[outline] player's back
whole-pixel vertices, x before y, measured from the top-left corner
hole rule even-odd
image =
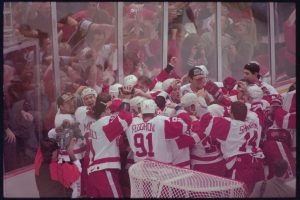
[[[250,154],[254,155],[257,154],[257,156],[263,156],[262,153],[261,149],[259,148],[259,144],[261,137],[261,127],[259,124],[259,120],[257,116],[254,112],[248,111],[246,121],[232,120],[231,120],[229,133],[226,139],[226,141],[222,141],[221,144],[221,150],[224,156],[224,158],[228,158],[232,156],[244,154]]]
[[[165,120],[167,120],[170,118],[163,116],[157,116],[146,122],[141,118],[137,117],[133,118],[133,120],[131,124],[127,130],[126,133],[130,146],[133,151],[134,155],[134,161],[136,162],[140,160],[146,159],[150,159],[160,161],[166,163],[171,163],[171,154],[167,148],[165,134]]]

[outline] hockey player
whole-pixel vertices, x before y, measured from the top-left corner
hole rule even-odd
[[[264,155],[259,147],[259,143],[261,138],[261,128],[258,117],[254,112],[248,111],[245,104],[237,101],[231,104],[230,118],[216,117],[212,117],[211,115],[203,116],[201,120],[200,128],[197,130],[191,130],[197,132],[201,139],[210,136],[215,139],[220,143],[220,148],[226,163],[227,170],[226,175],[229,178],[235,179],[244,182],[248,188],[248,192],[251,192],[255,183],[260,180],[264,179],[264,173],[262,159]]]
[[[251,62],[245,65],[244,68],[243,73],[244,79],[245,79],[251,82],[255,83],[259,86],[260,86],[262,90],[263,90],[265,95],[274,94],[278,94],[277,90],[272,86],[265,82],[262,82],[260,79],[261,75],[259,74],[260,70],[260,66],[259,63],[255,62],[256,61],[251,61]]]
[[[225,161],[224,159],[221,151],[219,142],[215,139],[208,135],[200,141],[191,147],[191,160],[192,168],[195,170],[215,175],[219,176],[224,177],[226,172],[225,167]],[[213,104],[209,106],[208,106],[207,110],[211,116],[216,117],[224,117],[225,110],[223,106],[217,104]],[[193,121],[192,128],[193,126],[192,130],[197,132],[197,131],[200,127],[201,126],[200,119]],[[206,115],[208,114],[203,114]]]
[[[206,74],[201,68],[197,67],[194,67],[189,70],[188,76],[190,83],[191,84],[188,84],[181,86],[180,91],[180,96],[182,96],[186,93],[191,92],[196,93],[200,90],[204,88],[205,85],[207,80],[207,76]]]
[[[195,118],[196,114],[197,116],[196,112],[200,109],[200,104],[198,101],[197,96],[193,93],[187,93],[181,98],[181,102],[180,104],[170,103],[166,106],[166,109],[170,109],[175,110],[171,113],[164,112],[163,115],[170,117],[175,117],[176,112],[178,116],[178,117],[182,118],[187,124],[190,128],[192,124],[192,118],[188,115],[193,114]],[[170,150],[172,158],[172,164],[179,167],[190,168],[191,166],[190,155],[190,151],[189,147],[187,147],[181,148],[178,144],[178,143],[182,142],[177,140],[182,140],[181,136],[179,138],[168,140],[166,141],[168,149]],[[181,108],[186,109],[192,106],[194,106],[193,107],[192,111],[188,112],[187,110],[181,110]],[[190,135],[189,134],[188,131],[186,134]],[[166,114],[170,114],[169,116]]]
[[[142,102],[141,107],[142,118],[135,117],[129,127],[126,131],[126,135],[129,141],[130,146],[133,151],[134,155],[134,161],[137,162],[144,159],[150,159],[155,160],[166,163],[172,163],[172,157],[170,151],[167,147],[166,140],[175,138],[187,131],[188,127],[186,123],[182,119],[174,117],[170,118],[164,116],[156,115],[157,106],[153,100],[146,100]]]
[[[266,163],[269,167],[269,173],[268,178],[272,178],[274,174],[274,167],[272,164],[275,160],[280,159],[287,161],[288,166],[287,173],[285,178],[293,178],[296,174],[296,163],[295,158],[292,153],[293,149],[296,145],[292,140],[291,130],[295,130],[296,126],[296,112],[289,113],[282,109],[281,104],[282,106],[282,99],[279,97],[275,98],[273,97],[271,108],[272,113],[267,113],[272,116],[270,116],[271,120],[274,119],[273,124],[267,131],[267,136],[266,140],[263,144],[263,150],[266,157]]]
[[[93,89],[89,87],[86,88],[81,91],[81,98],[84,105],[84,106],[79,107],[76,109],[75,116],[75,121],[79,123],[79,127],[81,131],[81,134],[84,136],[85,140],[84,139],[85,145],[85,155],[82,164],[82,168],[83,168],[81,176],[81,189],[82,187],[81,194],[84,195],[89,195],[88,192],[87,179],[87,166],[89,162],[89,158],[90,142],[90,136],[92,131],[90,127],[92,123],[96,121],[92,113],[92,109],[95,104],[97,95],[97,92]]]
[[[105,102],[101,96],[102,95],[98,95],[95,105],[93,109],[94,114],[97,121],[92,124],[91,127],[92,132],[91,139],[91,148],[89,154],[89,165],[87,170],[88,176],[88,182],[90,197],[113,197],[118,198],[122,197],[121,188],[119,182],[119,172],[121,168],[119,148],[116,140],[127,128],[131,122],[132,118],[131,114],[124,110],[117,112],[112,115],[109,108],[110,102],[108,98]]]

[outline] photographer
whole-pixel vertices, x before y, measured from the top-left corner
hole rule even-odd
[[[39,193],[40,197],[79,197],[78,188],[78,181],[80,184],[80,177],[81,167],[80,163],[75,158],[73,150],[76,139],[73,137],[68,145],[68,153],[74,163],[63,163],[59,164],[57,161],[58,157],[58,146],[56,140],[48,138],[40,142],[40,146],[36,155],[35,162],[35,179]]]
[[[59,162],[64,162],[62,161],[68,162],[71,160],[66,149],[66,145],[69,142],[64,140],[64,136],[73,135],[77,138],[74,151],[76,159],[81,160],[84,156],[85,148],[82,135],[78,126],[75,122],[74,114],[75,110],[74,96],[70,93],[66,93],[62,95],[57,99],[57,104],[59,108],[57,114],[56,112],[55,121],[55,128],[51,129],[48,133],[48,137],[54,139],[59,140],[60,144],[60,148],[59,155]]]

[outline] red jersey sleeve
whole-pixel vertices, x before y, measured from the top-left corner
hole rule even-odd
[[[165,70],[162,70],[157,76],[157,77],[152,80],[152,83],[150,87],[149,88],[150,91],[154,88],[157,82],[162,82],[167,79],[168,79],[169,75]]]
[[[296,127],[296,112],[290,113],[284,110],[280,107],[274,111],[274,113],[275,121],[277,125],[281,128],[288,129],[295,129]]]
[[[112,116],[110,119],[108,124],[104,126],[103,125],[103,130],[108,140],[111,142],[125,131],[131,123],[132,121],[132,114],[124,110],[123,110],[119,112],[117,116]]]
[[[166,139],[170,139],[175,138],[181,135],[182,135],[182,133],[188,130],[187,128],[187,124],[181,119],[176,117],[172,117],[164,121],[164,127],[165,137]]]
[[[252,104],[251,105],[250,111],[255,112],[258,116],[260,124],[262,127],[265,123],[264,122],[265,117],[262,107],[262,103],[260,102],[256,102]]]
[[[176,116],[181,119],[187,124],[188,128],[189,129],[190,129],[192,124],[192,120],[188,113],[186,112],[181,112]]]
[[[213,117],[210,121],[206,129],[205,128],[205,133],[206,135],[210,135],[212,138],[219,139],[225,141],[229,133],[229,132],[231,125],[231,121],[225,118],[221,117]]]

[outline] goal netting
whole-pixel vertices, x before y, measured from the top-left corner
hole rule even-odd
[[[212,175],[178,167],[154,161],[144,160],[134,164],[129,168],[129,172],[131,189],[131,197],[136,198],[148,198],[152,197],[157,198],[207,198],[230,197],[246,197],[247,194],[244,183]]]

